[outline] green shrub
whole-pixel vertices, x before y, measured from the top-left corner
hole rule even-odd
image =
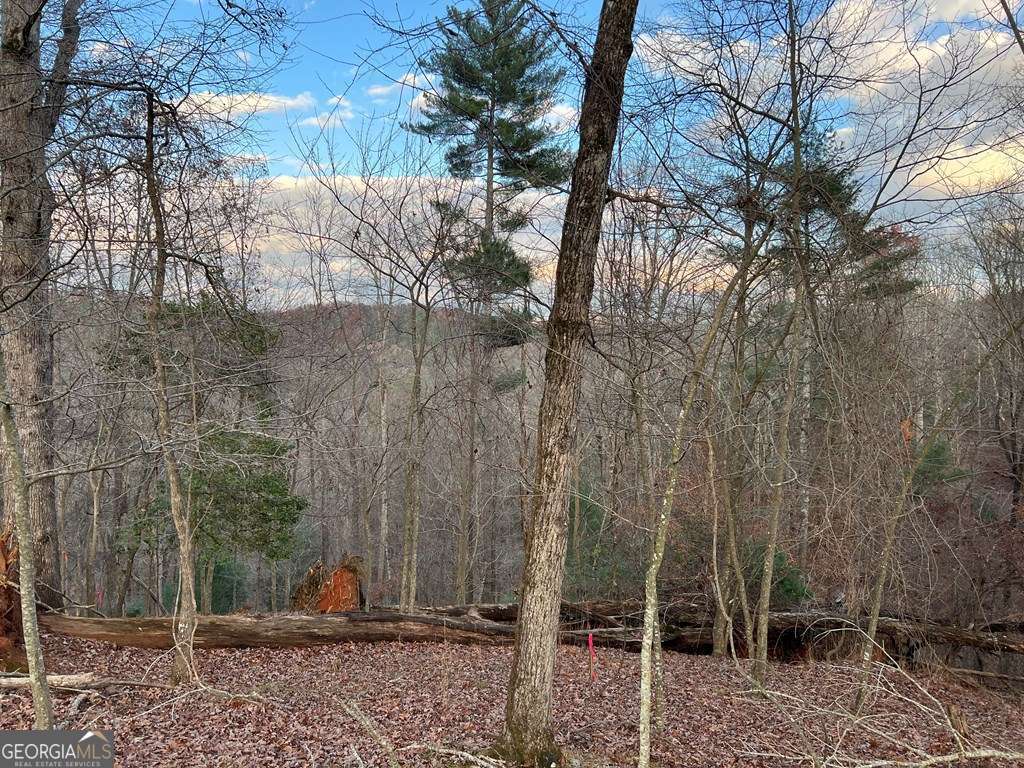
[[[911,489],[914,494],[922,496],[934,491],[937,487],[954,481],[964,477],[966,473],[963,469],[956,466],[951,445],[945,438],[939,437],[929,442],[923,447],[915,445],[916,464],[911,482]]]
[[[785,551],[777,548],[774,553],[771,604],[773,608],[787,608],[805,601],[814,596],[807,583],[806,576],[797,564],[793,562]],[[755,540],[745,545],[743,555],[745,574],[749,593],[752,601],[760,593],[765,553],[767,544],[762,540]]]

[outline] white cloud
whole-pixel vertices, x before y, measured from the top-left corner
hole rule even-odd
[[[928,8],[923,2],[893,3],[870,0],[834,0],[822,16],[805,21],[802,47],[806,70],[813,73],[820,114],[836,116],[835,137],[857,162],[871,195],[887,206],[918,195],[923,189],[940,200],[939,185],[972,188],[997,183],[1020,172],[1007,137],[1015,130],[1006,117],[1006,91],[1019,80],[1019,56],[1007,55],[1015,43],[986,10],[982,0],[933,0]],[[740,115],[753,126],[764,125],[760,115],[773,114],[782,120],[788,112],[788,51],[781,28],[755,36],[739,23],[733,36],[723,40],[720,30],[701,34],[686,20],[667,20],[660,29],[637,40],[638,57],[650,72],[684,83],[683,91],[712,95],[686,114],[693,121],[684,128],[691,140],[717,147],[730,136],[733,114],[712,97],[720,91],[756,108]],[[872,182],[884,182],[880,192]]]
[[[193,113],[207,115],[223,119],[237,119],[257,114],[276,113],[313,109],[316,105],[316,99],[307,91],[293,96],[259,92],[249,92],[233,94],[223,94],[208,92],[198,92],[190,95],[185,102],[186,108]]]
[[[344,97],[338,96],[330,98],[329,102],[332,106],[332,110],[315,115],[308,117],[300,121],[299,126],[312,127],[323,129],[338,127],[355,116],[351,102]]]
[[[402,75],[392,82],[384,84],[375,84],[366,88],[366,94],[375,101],[384,101],[408,89],[423,91],[431,87],[431,81],[429,76],[410,72]],[[418,94],[416,98],[423,94]]]
[[[392,85],[374,85],[367,88],[366,91],[367,95],[375,99],[382,99],[392,93],[394,86]]]
[[[563,132],[575,127],[579,113],[578,109],[573,105],[562,103],[556,103],[551,106],[541,120],[545,125],[556,131]]]
[[[413,113],[421,113],[428,105],[428,92],[422,91],[415,96],[409,103],[409,110]]]
[[[1021,176],[1024,166],[1018,158],[1018,153],[1006,147],[993,147],[979,145],[970,147],[957,146],[951,149],[947,156],[936,162],[917,179],[917,186],[941,189],[945,193],[977,192],[1005,184],[1014,178]]]

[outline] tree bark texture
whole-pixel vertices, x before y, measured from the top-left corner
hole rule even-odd
[[[632,35],[638,0],[604,0],[591,63],[588,69],[579,124],[580,142],[574,166],[556,268],[554,300],[547,326],[548,343],[544,386],[538,422],[536,481],[526,538],[524,565],[520,591],[521,603],[501,747],[515,761],[525,765],[549,765],[561,762],[552,727],[552,687],[566,546],[568,483],[576,445],[583,351],[587,338],[598,243],[624,87],[626,68],[633,50]]]
[[[26,473],[32,481],[28,487],[28,511],[36,540],[38,597],[44,604],[61,608],[55,477],[44,475],[54,467],[52,382],[53,378],[53,342],[51,334],[51,294],[49,284],[52,268],[49,246],[54,197],[47,174],[47,153],[66,94],[66,78],[79,41],[78,8],[83,0],[67,0],[62,8],[61,33],[51,73],[44,72],[41,60],[40,26],[46,0],[0,0],[0,181],[0,280],[5,326],[0,345],[6,358],[10,402],[19,405],[18,421]]]

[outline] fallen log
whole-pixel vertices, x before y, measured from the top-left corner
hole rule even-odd
[[[917,642],[930,645],[947,645],[955,647],[968,647],[998,653],[1024,654],[1024,634],[1004,632],[987,632],[909,619],[900,619],[884,616],[879,618],[877,632],[880,637]],[[778,632],[802,632],[814,636],[841,631],[864,632],[869,624],[867,618],[854,618],[815,612],[773,612],[769,618],[769,629]]]
[[[561,621],[563,625],[579,623],[594,627],[642,627],[644,604],[639,600],[622,601],[596,601],[573,603],[564,600],[561,605]],[[481,604],[417,607],[418,612],[454,617],[475,616],[496,622],[515,622],[518,617],[518,603],[490,603]],[[672,602],[658,609],[664,624],[684,626],[701,625],[711,625],[713,618],[710,607],[688,602]]]
[[[65,675],[51,674],[46,676],[48,686],[54,688],[76,690],[95,690],[114,687],[132,687],[171,688],[168,684],[152,682],[103,678],[92,672]],[[32,683],[27,675],[0,675],[0,689],[12,689],[29,687]]]
[[[425,608],[414,614],[391,611],[355,612],[320,615],[200,616],[194,644],[201,648],[248,647],[297,647],[337,643],[390,641],[498,645],[510,644],[514,638],[517,607],[513,603]],[[982,631],[883,616],[878,623],[878,640],[888,649],[927,645],[963,646],[996,653],[1024,654],[1024,634]],[[170,617],[106,619],[48,614],[40,617],[40,624],[47,632],[127,646],[161,649],[172,648]],[[586,643],[591,636],[596,644],[634,649],[639,647],[641,627],[635,604],[565,604],[562,608],[562,642]],[[809,648],[819,641],[832,642],[839,636],[862,635],[868,620],[810,611],[806,612],[772,612],[768,625],[779,655],[784,658],[796,647]],[[713,617],[691,605],[680,605],[662,612],[662,634],[664,646],[679,650],[708,652],[712,643]]]
[[[360,613],[315,616],[295,615],[247,616],[232,615],[199,617],[194,646],[202,648],[261,647],[300,647],[349,642],[438,642],[462,644],[511,644],[514,638],[514,625],[475,619],[389,612]],[[39,617],[41,628],[51,633],[131,647],[166,649],[173,647],[171,618],[109,618],[73,617],[51,614]]]

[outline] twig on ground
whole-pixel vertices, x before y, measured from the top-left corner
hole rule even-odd
[[[505,761],[494,758],[486,757],[459,750],[443,747],[436,745],[417,743],[403,748],[403,751],[422,750],[458,758],[464,761],[482,768],[504,768],[508,765]]]
[[[1010,762],[1024,763],[1024,753],[1018,752],[1008,752],[997,750],[981,749],[983,750],[972,750],[930,757],[920,761],[885,760],[868,763],[858,763],[855,768],[929,768],[935,766],[955,764],[969,760],[996,760]]]
[[[141,681],[100,678],[93,672],[67,675],[47,675],[47,682],[50,687],[78,691],[99,689],[113,687],[144,687],[168,689],[172,687],[166,684]],[[12,674],[10,675],[0,675],[0,689],[22,688],[30,686],[30,678],[26,675]]]
[[[60,725],[61,728],[66,729],[72,724],[79,713],[84,702],[88,699],[96,699],[99,695],[94,691],[87,691],[78,694],[73,700],[69,706],[68,710]]]
[[[394,745],[387,738],[382,735],[373,722],[370,717],[363,713],[355,703],[346,701],[341,703],[343,709],[366,730],[366,731],[384,750],[388,757],[388,761],[391,768],[401,768]]]

